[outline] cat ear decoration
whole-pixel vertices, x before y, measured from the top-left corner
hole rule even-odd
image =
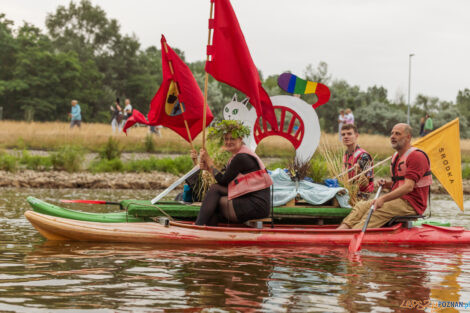
[[[244,99],[241,103],[245,105],[246,106],[247,105],[249,101],[249,97],[248,97]]]
[[[238,102],[238,98],[236,93],[235,93],[232,98],[233,103],[234,102]]]

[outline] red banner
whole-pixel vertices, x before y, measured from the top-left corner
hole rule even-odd
[[[163,82],[151,102],[147,120],[143,114],[134,109],[132,116],[127,121],[124,127],[124,133],[130,127],[136,123],[140,123],[150,125],[161,125],[170,128],[189,142],[190,140],[187,133],[185,122],[187,122],[191,138],[195,138],[202,130],[203,107],[204,103],[203,94],[189,68],[168,45],[163,34],[161,39],[162,49],[162,64]],[[213,120],[213,116],[208,106],[206,109],[206,127]]]
[[[273,106],[268,95],[262,86],[257,69],[252,59],[237,19],[229,0],[211,0],[215,4],[214,19],[209,20],[209,28],[213,30],[213,40],[211,45],[207,47],[207,53],[210,57],[206,64],[206,71],[219,81],[227,84],[241,91],[248,97],[251,104],[256,110],[257,114],[262,117],[276,130],[278,128]]]

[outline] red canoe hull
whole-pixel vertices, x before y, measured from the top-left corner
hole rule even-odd
[[[295,225],[258,229],[242,227],[206,227],[183,223],[171,222],[166,226],[159,223],[103,223],[80,221],[46,215],[31,211],[26,211],[25,216],[31,223],[46,239],[54,240],[149,243],[162,244],[198,244],[221,245],[314,245],[347,246],[354,235],[362,230],[337,230],[330,226],[305,226]],[[362,245],[392,245],[421,246],[450,245],[470,245],[470,232],[460,227],[443,227],[427,225],[420,227],[404,228],[399,225],[387,228],[368,229],[362,241]]]

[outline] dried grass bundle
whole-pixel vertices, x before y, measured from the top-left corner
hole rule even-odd
[[[333,142],[334,141],[330,141],[325,144],[321,145],[320,152],[326,161],[328,170],[330,177],[336,177],[339,184],[348,190],[349,196],[350,198],[349,202],[352,207],[360,200],[358,196],[359,188],[358,180],[351,182],[348,181],[349,177],[346,172],[343,175],[343,156],[345,151],[343,146]]]
[[[210,186],[216,182],[212,175],[209,172],[205,171],[201,171],[200,170],[198,179],[199,181],[196,185],[194,190],[192,191],[195,193],[196,199],[204,199],[205,196]]]
[[[301,161],[294,157],[294,158],[289,161],[287,167],[292,180],[296,180],[297,181],[303,180],[307,175],[310,167],[310,161],[304,162]]]
[[[214,164],[216,168],[221,169],[225,167],[231,155],[230,153],[225,150],[221,147],[221,143],[216,140],[207,140],[207,150],[212,157]],[[198,199],[203,199],[207,192],[209,188],[212,184],[216,183],[216,181],[212,174],[206,171],[201,171],[199,177],[199,181],[194,191]]]

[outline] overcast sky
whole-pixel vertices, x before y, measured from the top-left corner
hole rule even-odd
[[[237,15],[256,66],[267,76],[289,70],[301,77],[307,64],[317,65],[321,60],[328,63],[330,72],[335,79],[344,79],[350,84],[360,86],[362,90],[374,85],[383,86],[388,89],[390,99],[394,100],[401,92],[407,99],[409,54],[413,53],[411,69],[411,96],[412,102],[418,93],[438,97],[443,100],[455,101],[458,90],[470,87],[470,1],[398,0],[383,1],[379,0],[282,0],[232,0],[232,4]],[[207,43],[207,29],[210,0],[91,0],[106,11],[109,18],[115,18],[120,22],[122,33],[137,35],[143,48],[153,45],[159,46],[160,35],[164,33],[170,46],[182,49],[188,61],[205,60],[205,47]],[[58,5],[68,5],[69,0],[0,0],[0,10],[19,26],[24,20],[44,29],[45,14],[54,12]]]

